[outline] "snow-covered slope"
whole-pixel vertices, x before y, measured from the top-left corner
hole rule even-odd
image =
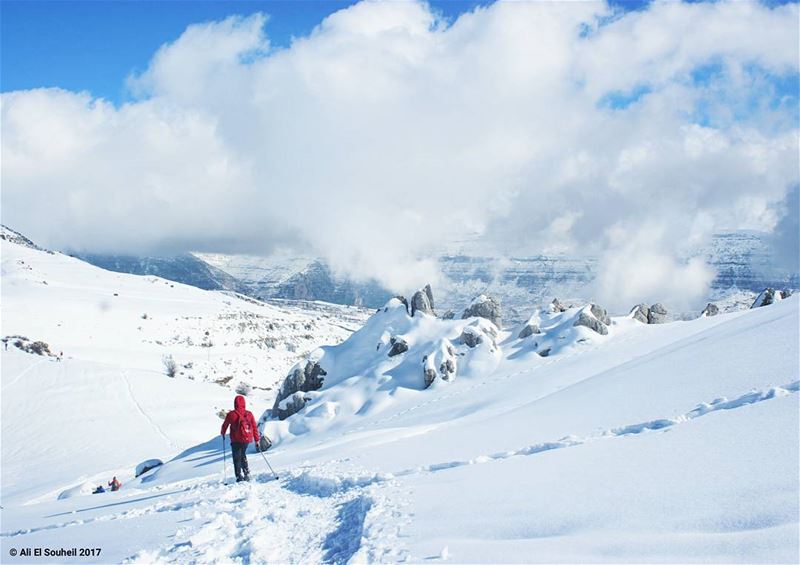
[[[141,256],[85,253],[70,253],[89,263],[107,270],[124,273],[142,275],[153,275],[169,280],[179,282],[207,290],[225,290],[238,291],[245,290],[237,280],[227,273],[209,264],[192,254],[183,254],[168,256]]]
[[[266,454],[280,477],[276,482],[259,454],[249,454],[255,483],[223,485],[223,455],[215,427],[187,409],[148,403],[142,410],[152,418],[169,411],[181,422],[160,424],[165,433],[193,438],[193,446],[171,458],[167,444],[125,437],[138,454],[165,459],[167,463],[134,480],[129,475],[121,492],[56,499],[58,489],[79,486],[86,478],[73,463],[49,468],[36,488],[3,479],[2,549],[4,558],[12,547],[102,546],[99,562],[281,562],[546,562],[699,561],[796,562],[798,558],[798,428],[798,296],[768,306],[686,322],[646,325],[629,318],[612,318],[604,336],[574,322],[582,315],[600,319],[589,307],[533,316],[541,333],[519,338],[520,326],[492,337],[492,326],[483,319],[441,320],[422,314],[410,318],[397,301],[390,302],[344,344],[311,352],[310,360],[326,370],[321,389],[310,392],[304,409],[283,421],[270,420],[264,427],[280,441]],[[43,366],[5,365],[27,354],[16,352],[3,357],[3,471],[8,457],[31,447],[21,443],[25,425],[6,429],[8,387],[18,387]],[[35,388],[15,391],[15,404],[34,408],[52,428],[70,420],[68,396],[39,394]],[[118,448],[109,440],[74,445],[72,457],[91,462],[94,482],[122,469],[103,457]],[[81,406],[102,421],[113,421],[111,408],[97,401]],[[427,368],[438,372],[431,387],[424,387]],[[199,410],[214,402],[197,396]],[[449,355],[456,359],[453,373],[445,361]],[[28,412],[19,407],[11,422]],[[36,445],[30,454],[45,460]]]
[[[109,272],[60,253],[51,253],[4,241],[2,249],[3,335],[19,335],[48,343],[52,352],[63,352],[65,358],[97,361],[161,372],[163,355],[172,355],[177,363],[179,378],[224,382],[232,387],[242,381],[265,388],[274,385],[288,366],[321,344],[341,341],[353,331],[366,316],[365,310],[341,306],[312,310],[289,305],[281,306],[269,305],[231,293],[209,292],[152,276],[143,277]]]
[[[63,254],[45,251],[4,229],[2,247],[2,505],[47,497],[75,482],[112,469],[127,477],[134,465],[154,452],[167,458],[194,444],[197,429],[213,430],[220,423],[218,412],[229,407],[234,388],[252,387],[249,396],[255,409],[266,409],[274,396],[273,388],[289,366],[323,343],[338,342],[348,337],[366,315],[359,309],[329,305],[319,309],[267,305],[239,295],[205,291],[155,277],[145,277],[108,272]],[[51,354],[37,355],[23,351],[38,340]],[[167,377],[164,356],[170,356],[176,364],[176,377]]]

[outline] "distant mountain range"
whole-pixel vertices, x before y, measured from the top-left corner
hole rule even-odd
[[[241,291],[245,289],[235,277],[191,254],[183,254],[175,256],[166,256],[162,257],[81,253],[71,253],[69,254],[89,263],[107,270],[124,273],[143,275],[151,275],[201,288],[207,290],[224,290]]]
[[[109,270],[128,273],[154,275],[206,289],[234,290],[260,299],[316,300],[339,304],[379,307],[395,293],[375,282],[359,282],[336,276],[321,259],[281,252],[270,256],[215,254],[188,254],[171,257],[144,257],[92,254],[76,254],[81,259]],[[477,294],[488,293],[499,297],[511,319],[523,316],[530,306],[556,296],[581,297],[596,275],[599,259],[590,256],[546,255],[505,258],[465,253],[463,245],[458,251],[441,254],[439,261],[445,281],[436,287],[436,305],[439,312],[452,309],[458,312]],[[800,284],[798,273],[789,273],[775,268],[765,233],[736,231],[716,234],[708,246],[699,252],[718,273],[712,287],[713,294],[718,295],[730,289],[757,292],[766,287],[797,288]]]

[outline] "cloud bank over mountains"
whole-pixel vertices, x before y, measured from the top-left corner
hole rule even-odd
[[[394,290],[405,291],[438,278],[433,252],[445,242],[476,234],[499,254],[538,251],[595,253],[603,257],[596,296],[631,302],[656,298],[690,302],[702,298],[714,274],[702,262],[679,259],[715,231],[729,228],[774,231],[797,224],[798,146],[798,5],[771,8],[747,1],[704,4],[653,3],[643,11],[619,12],[602,3],[496,3],[446,22],[424,3],[366,1],[330,15],[311,33],[284,49],[270,48],[268,16],[259,14],[194,25],[155,53],[146,70],[128,79],[134,101],[117,107],[88,93],[47,89],[2,94],[2,220],[47,245],[100,252],[209,251],[265,253],[279,245],[322,255],[336,271],[358,278],[374,278]]]

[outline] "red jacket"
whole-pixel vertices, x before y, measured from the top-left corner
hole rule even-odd
[[[248,443],[252,441],[259,442],[259,435],[254,417],[251,412],[245,409],[245,398],[240,395],[236,395],[234,402],[234,410],[228,413],[221,427],[221,433],[224,437],[230,425],[231,430],[230,437],[232,443]],[[245,425],[240,425],[241,421]]]

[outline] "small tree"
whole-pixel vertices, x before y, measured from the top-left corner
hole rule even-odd
[[[174,378],[177,372],[177,365],[174,359],[171,354],[163,355],[162,361],[164,365],[166,374],[169,377]]]

